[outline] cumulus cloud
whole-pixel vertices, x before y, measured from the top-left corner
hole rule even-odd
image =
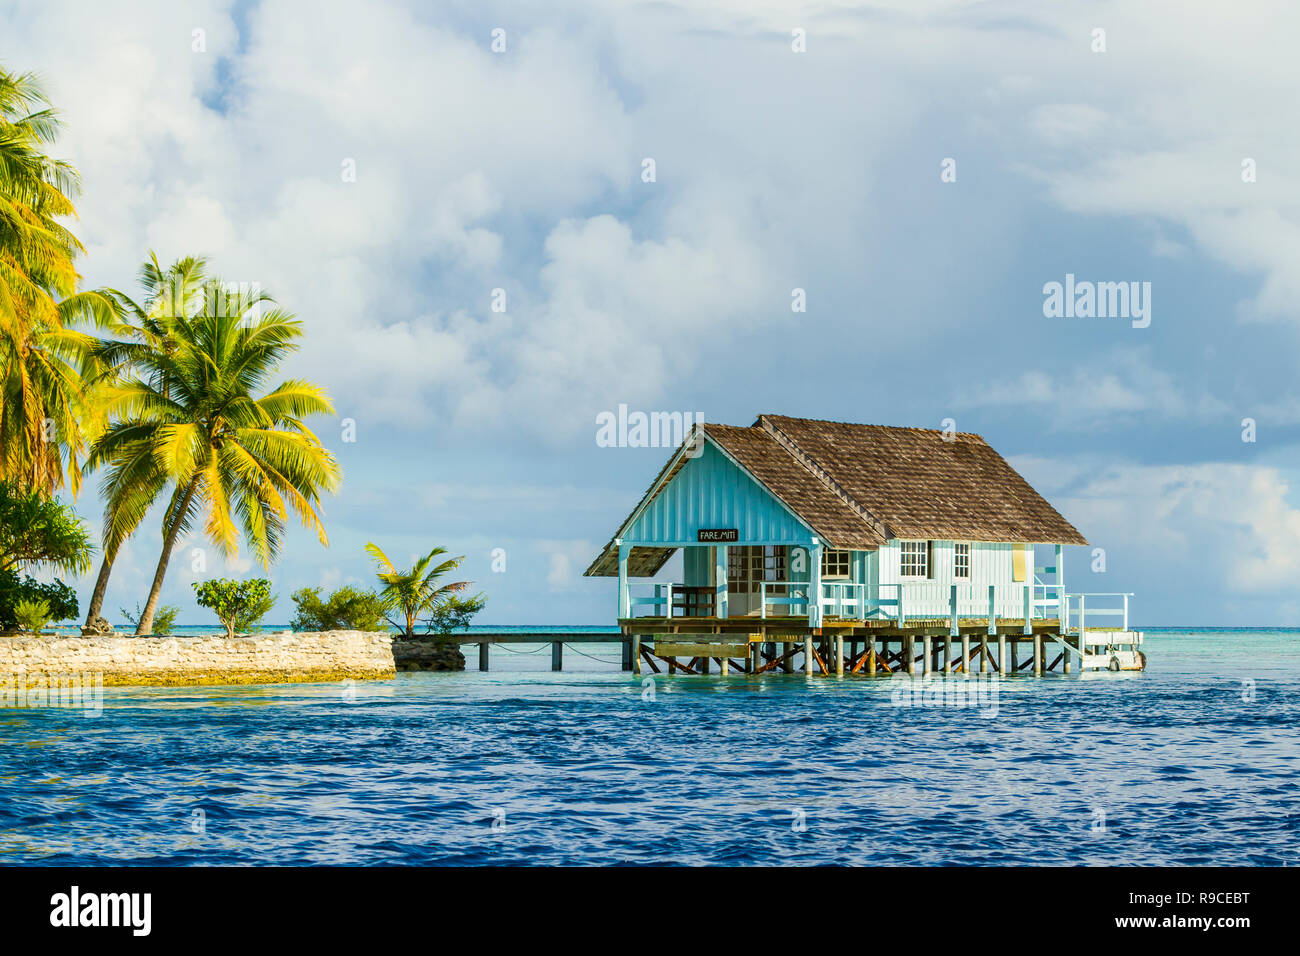
[[[1256,624],[1277,621],[1272,615],[1289,606],[1300,565],[1300,506],[1292,478],[1275,466],[1215,462],[1189,465],[1146,465],[1093,458],[1069,459],[1018,457],[1011,461],[1088,539],[1091,546],[1106,550],[1109,565],[1105,575],[1091,574],[1087,554],[1067,559],[1067,580],[1072,591],[1134,591],[1144,622],[1170,624],[1205,622]]]
[[[1173,421],[1202,423],[1229,421],[1232,413],[1227,403],[1213,395],[1202,382],[1185,383],[1152,363],[1149,349],[1138,347],[1116,348],[1094,366],[1024,371],[1006,381],[995,381],[964,399],[971,406],[1011,406],[1047,420],[1054,429],[1071,429],[1112,425],[1120,421],[1134,422]]]

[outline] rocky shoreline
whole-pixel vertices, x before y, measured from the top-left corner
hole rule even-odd
[[[401,637],[394,637],[392,644],[392,649],[395,666],[398,671],[460,671],[465,669],[466,663],[465,658],[457,643],[446,638],[428,637],[417,638],[409,640]]]

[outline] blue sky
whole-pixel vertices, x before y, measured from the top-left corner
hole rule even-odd
[[[316,423],[345,468],[344,489],[326,504],[330,548],[299,532],[271,572],[286,620],[294,587],[372,581],[362,544],[373,539],[397,558],[446,545],[490,598],[483,623],[608,623],[615,612],[614,584],[580,574],[662,464],[663,451],[596,447],[595,415],[618,406],[702,412],[708,420],[747,425],[761,412],[936,428],[946,418],[989,439],[1108,557],[1105,575],[1092,575],[1087,550],[1071,550],[1071,584],[1095,591],[1136,591],[1134,619],[1145,624],[1293,624],[1300,620],[1299,399],[1294,373],[1300,305],[1300,190],[1292,104],[1300,71],[1288,43],[1300,14],[1280,4],[1094,3],[901,2],[872,4],[496,3],[303,5],[263,3],[9,3],[0,9],[0,63],[41,73],[69,128],[59,148],[84,174],[79,226],[86,284],[130,287],[140,259],[202,253],[230,280],[259,282],[308,324],[308,343],[286,370],[326,384],[358,440],[342,444],[340,420]],[[1065,278],[1151,283],[1152,323],[1044,317],[1043,286]],[[143,601],[161,540],[152,516],[118,562],[108,611]],[[209,620],[191,601],[188,553],[181,548],[163,593],[189,623]],[[806,289],[807,312],[791,312],[791,289]],[[100,511],[92,489],[77,505],[89,517]],[[492,289],[506,289],[506,312],[491,311]],[[506,549],[506,572],[491,571],[492,549]],[[1242,419],[1256,420],[1257,441],[1242,442]],[[956,182],[940,181],[946,158],[956,160]],[[792,50],[792,30],[806,31],[806,53]],[[645,158],[655,159],[656,182],[641,181]],[[490,49],[495,28],[505,29],[505,52]]]

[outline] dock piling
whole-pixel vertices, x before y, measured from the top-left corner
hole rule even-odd
[[[563,641],[552,641],[551,670],[557,672],[562,670]]]
[[[489,670],[489,642],[483,641],[479,643],[479,655],[478,667],[480,672],[485,672]]]

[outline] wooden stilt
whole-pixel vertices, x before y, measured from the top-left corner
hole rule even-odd
[[[844,676],[844,641],[843,637],[837,635],[835,639],[835,665],[836,675],[840,677]]]
[[[700,669],[700,674],[708,674],[710,671],[710,657],[701,658]]]
[[[933,648],[932,639],[930,635],[925,635],[922,640],[923,642],[923,659],[922,672],[923,676],[928,675],[932,672],[933,657],[932,659]]]
[[[633,649],[631,640],[624,640],[621,645],[622,653],[621,670],[626,672],[633,670]]]
[[[1073,654],[1071,650],[1065,650],[1063,660],[1063,673],[1068,674],[1072,672],[1072,660]],[[1068,649],[1070,647],[1068,635],[1062,635],[1061,638]]]
[[[952,672],[952,658],[953,644],[951,636],[944,638],[944,652],[943,673],[949,676]]]
[[[970,635],[962,635],[961,641],[962,651],[962,673],[966,675],[969,671],[971,662],[971,657],[970,646],[971,648]]]
[[[557,672],[562,670],[563,642],[557,640],[552,642],[552,654],[551,667],[552,671]]]
[[[722,657],[719,662],[721,676],[728,676],[729,668],[729,661],[726,657]]]
[[[987,673],[988,667],[988,645],[987,636],[982,636],[980,642],[980,673]]]
[[[813,664],[814,660],[813,653],[813,641],[811,636],[807,636],[804,642],[804,663],[805,673],[808,677],[813,675]]]
[[[868,637],[866,642],[867,670],[868,675],[875,675],[877,667],[875,644],[875,637]]]
[[[641,662],[641,648],[639,635],[634,635],[631,641],[632,655],[632,669],[635,675],[640,675],[642,671]]]
[[[489,670],[489,650],[490,644],[486,641],[479,642],[479,659],[478,664],[480,672],[485,672]]]
[[[793,653],[795,649],[793,642],[782,642],[781,646],[782,654],[782,660],[781,669],[783,673],[793,673]]]
[[[1006,635],[998,634],[998,670],[1003,676],[1011,672],[1008,656],[1008,643]]]
[[[909,635],[903,639],[903,647],[905,671],[909,676],[914,676],[915,672],[915,638]]]
[[[1033,671],[1036,676],[1041,676],[1044,671],[1044,656],[1042,635],[1036,632],[1033,637],[1033,653],[1034,657],[1033,666]]]

